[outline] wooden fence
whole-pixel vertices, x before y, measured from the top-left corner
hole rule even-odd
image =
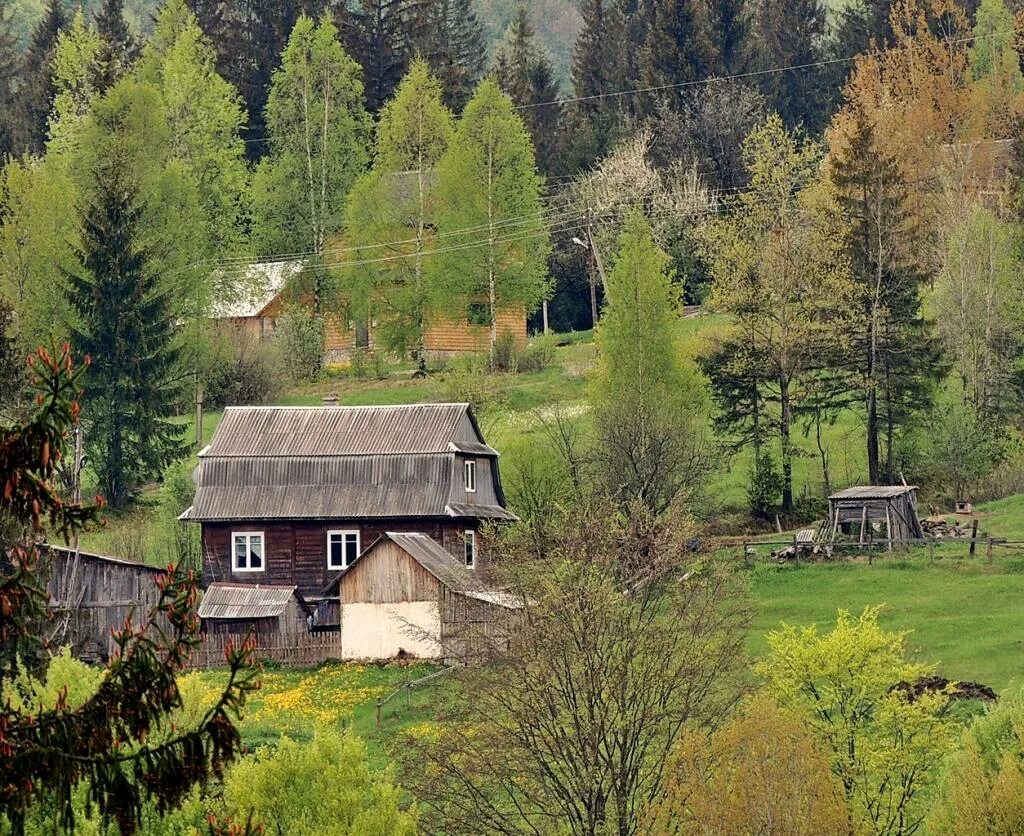
[[[285,666],[309,667],[327,660],[342,658],[342,645],[340,632],[330,633],[275,634],[255,636],[257,646],[253,654],[254,661],[271,662]],[[247,634],[209,634],[204,635],[204,642],[191,654],[189,666],[194,669],[205,669],[226,667],[225,649],[230,641],[239,644],[249,638]]]

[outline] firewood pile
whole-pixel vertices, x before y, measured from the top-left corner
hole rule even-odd
[[[926,536],[938,539],[947,538],[966,538],[971,536],[971,527],[958,523],[950,523],[944,519],[929,519],[921,519],[921,526]]]

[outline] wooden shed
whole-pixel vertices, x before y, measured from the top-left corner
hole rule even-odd
[[[510,614],[521,606],[514,596],[490,588],[468,567],[426,534],[387,532],[336,580],[341,612],[341,636],[344,659],[385,659],[401,656],[462,661],[485,651],[483,644],[501,640]]]
[[[890,548],[894,542],[903,542],[924,538],[924,533],[917,513],[916,486],[868,486],[852,487],[833,494],[829,497],[829,518],[823,525],[820,539],[831,543],[841,538],[852,538],[862,545],[879,540],[887,543]]]
[[[295,586],[258,585],[223,583],[213,583],[204,592],[198,611],[204,633],[246,634],[251,628],[257,635],[302,635],[308,632],[308,620],[312,612]]]

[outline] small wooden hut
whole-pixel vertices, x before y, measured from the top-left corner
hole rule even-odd
[[[916,486],[866,486],[852,487],[833,494],[829,497],[829,517],[823,525],[819,539],[832,543],[841,538],[856,539],[858,544],[865,545],[873,541],[882,540],[891,548],[893,543],[905,542],[924,538],[924,532],[917,514]]]
[[[341,610],[341,637],[344,659],[386,659],[404,655],[463,663],[485,654],[494,644],[503,641],[510,614],[522,606],[512,595],[488,587],[468,562],[459,560],[426,534],[388,532],[375,542],[335,582]]]
[[[198,611],[204,633],[246,634],[251,628],[256,635],[303,635],[309,632],[308,621],[312,611],[294,586],[236,584],[232,583],[213,583],[204,592]]]

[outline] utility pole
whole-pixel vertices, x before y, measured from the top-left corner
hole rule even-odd
[[[588,274],[590,289],[592,324],[596,328],[599,318],[596,281],[599,274],[603,285],[606,286],[606,278],[600,254],[593,233],[593,215],[588,205],[586,216],[586,242],[574,236],[572,242],[588,250]]]
[[[196,426],[195,433],[195,442],[197,450],[202,447],[203,435],[203,429],[202,425],[203,419],[203,408],[204,388],[197,369],[195,376],[195,422]]]

